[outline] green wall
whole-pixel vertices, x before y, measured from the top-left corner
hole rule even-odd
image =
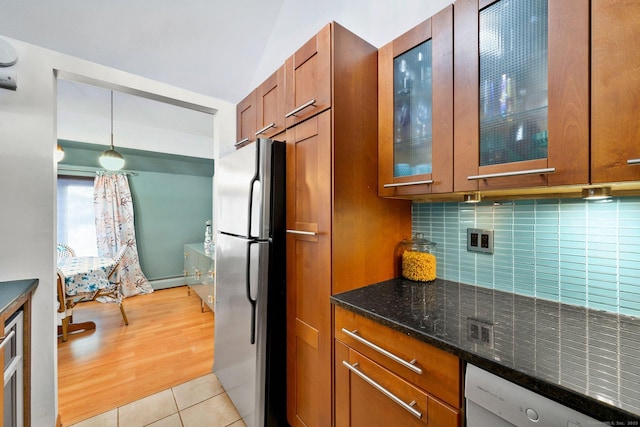
[[[183,269],[183,244],[204,241],[205,221],[213,219],[213,160],[118,148],[117,149],[126,159],[125,169],[134,173],[129,178],[134,204],[136,235],[141,266],[149,281],[181,277]],[[108,147],[72,141],[59,140],[65,152],[65,157],[59,165],[60,174],[78,174],[87,175],[100,168],[97,161],[99,154]],[[172,281],[173,286],[182,283],[182,279]],[[155,289],[166,286],[154,284]]]
[[[137,240],[141,265],[149,280],[160,279],[182,275],[183,267],[183,244],[204,241],[205,220],[212,220],[212,177],[206,177],[148,172],[141,172],[136,176],[131,176],[129,181],[134,201]]]

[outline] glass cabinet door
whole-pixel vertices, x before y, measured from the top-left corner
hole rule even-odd
[[[394,82],[394,164],[393,177],[399,177],[431,173],[432,167],[432,44],[430,39],[394,58]]]
[[[449,5],[436,14],[395,39],[378,50],[378,80],[379,84],[378,99],[378,194],[383,197],[413,198],[428,194],[445,194],[453,191],[453,6]]]
[[[485,166],[547,158],[548,110],[548,0],[503,0],[493,4],[480,11],[479,23],[480,75],[480,166]]]
[[[454,20],[454,149],[455,153],[454,192],[460,192],[528,188],[583,184],[589,180],[589,84],[590,0],[456,0]]]

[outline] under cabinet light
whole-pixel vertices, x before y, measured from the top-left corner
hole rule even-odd
[[[481,201],[481,197],[480,192],[476,192],[472,193],[464,194],[464,200],[463,198],[464,203],[478,203]]]
[[[593,187],[591,188],[584,188],[582,191],[582,198],[586,200],[604,200],[612,198],[611,191],[611,187]]]

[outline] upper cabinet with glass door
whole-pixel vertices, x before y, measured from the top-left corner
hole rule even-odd
[[[420,195],[451,192],[453,188],[452,160],[453,156],[453,6],[448,7],[381,48],[378,53],[379,104],[378,114],[379,174],[378,193],[384,197],[409,197]]]
[[[589,0],[457,0],[455,4],[454,60],[455,64],[454,79],[455,191],[468,191],[581,184],[589,183]]]

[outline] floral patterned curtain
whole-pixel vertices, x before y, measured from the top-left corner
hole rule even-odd
[[[153,289],[140,267],[135,235],[133,202],[127,176],[123,173],[98,172],[94,180],[94,204],[96,216],[96,228],[98,252],[99,257],[113,257],[123,245],[127,245],[130,249],[125,251],[124,255],[112,280],[120,282],[124,298],[143,293],[152,293]]]

